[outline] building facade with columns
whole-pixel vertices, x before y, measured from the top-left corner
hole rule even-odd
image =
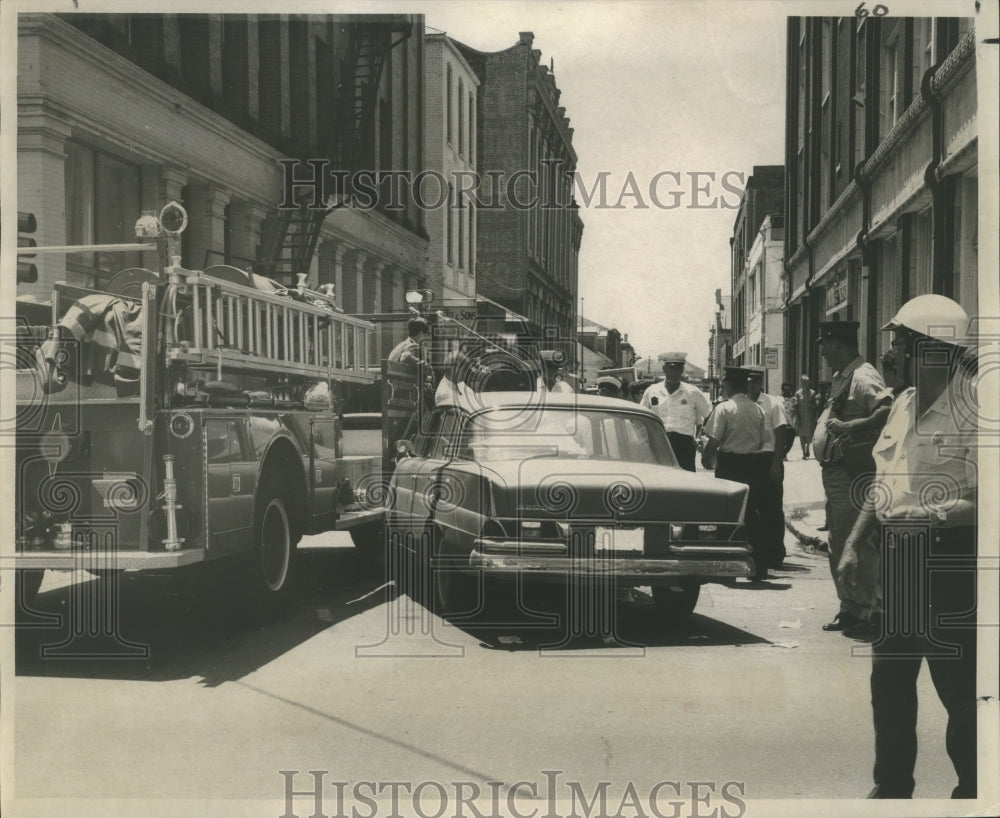
[[[472,178],[475,172],[477,148],[476,127],[478,78],[447,34],[426,34],[424,45],[425,72],[424,163],[425,170],[439,172],[448,198],[444,206],[426,209],[425,221],[430,243],[427,270],[427,284],[441,302],[472,301],[476,294],[476,199],[464,191],[464,178]]]
[[[192,270],[223,263],[295,282],[294,272],[305,272],[312,284],[335,283],[338,302],[349,314],[404,310],[403,292],[424,282],[427,248],[424,215],[404,186],[400,208],[388,208],[381,198],[371,207],[342,206],[315,224],[309,253],[292,265],[283,254],[301,227],[278,207],[290,197],[282,160],[296,159],[295,179],[328,182],[325,172],[333,169],[419,171],[423,161],[423,17],[407,15],[365,16],[112,14],[30,14],[18,17],[18,208],[36,214],[38,245],[132,242],[134,223],[142,211],[155,211],[173,199],[185,205],[190,223],[182,239],[182,264]],[[38,256],[38,282],[18,285],[18,294],[46,300],[56,280],[97,288],[120,268],[156,266],[155,256],[88,254]],[[291,190],[295,199],[313,195],[316,184]],[[328,186],[320,193],[327,201],[337,191]]]
[[[907,299],[934,292],[955,298],[972,317],[978,308],[978,193],[977,46],[973,20],[964,18],[792,17],[787,23],[786,212],[784,285],[786,289],[786,365],[790,371],[808,373],[816,383],[831,379],[820,358],[815,340],[818,322],[835,318],[859,321],[861,355],[873,362],[888,348],[889,339],[879,330]]]
[[[526,317],[534,325],[565,339],[577,338],[578,260],[584,226],[573,196],[572,174],[578,160],[572,144],[572,135],[551,65],[543,64],[540,50],[534,49],[532,32],[522,32],[517,43],[505,50],[487,53],[455,43],[480,80],[476,121],[478,138],[476,167],[480,177],[477,229],[478,260],[475,283],[479,293]]]

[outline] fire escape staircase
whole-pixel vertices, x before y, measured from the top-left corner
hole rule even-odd
[[[389,50],[412,35],[413,24],[403,15],[391,15],[391,18],[361,15],[349,22],[348,49],[342,64],[343,70],[334,116],[333,128],[328,138],[326,156],[332,161],[328,170],[346,171],[350,174],[374,166],[375,127],[379,89],[383,68]],[[269,275],[290,287],[295,285],[298,274],[307,274],[327,215],[340,207],[348,206],[355,193],[348,178],[346,189],[336,189],[334,198],[328,196],[325,208],[310,208],[314,193],[307,189],[298,201],[296,208],[278,210],[273,229],[263,245],[256,271]],[[332,182],[334,177],[328,174],[327,183]]]

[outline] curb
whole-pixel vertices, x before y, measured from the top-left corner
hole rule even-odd
[[[797,526],[794,522],[786,516],[785,521],[785,527],[798,539],[801,544],[811,547],[818,551],[828,553],[829,547],[827,540],[810,534],[804,527]]]

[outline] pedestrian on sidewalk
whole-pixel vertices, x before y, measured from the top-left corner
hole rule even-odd
[[[793,385],[790,381],[786,381],[781,384],[782,404],[785,414],[786,420],[791,428],[791,432],[792,444],[795,441],[797,424],[795,401],[795,391]],[[785,459],[787,461],[787,452]]]
[[[639,404],[656,413],[661,419],[679,464],[688,471],[695,471],[696,440],[711,409],[707,398],[696,386],[682,381],[687,352],[674,352],[663,355],[664,381],[651,385],[644,393]]]
[[[762,450],[772,455],[767,480],[762,487],[760,498],[761,506],[758,512],[761,521],[762,535],[768,542],[766,550],[770,557],[767,569],[779,569],[787,556],[784,544],[785,526],[783,502],[784,460],[794,442],[795,434],[785,415],[783,401],[763,391],[764,368],[759,367],[750,367],[747,396],[765,412],[765,439]]]
[[[815,430],[818,407],[818,395],[810,386],[810,380],[808,374],[802,374],[800,378],[800,388],[793,394],[796,422],[796,433],[800,440],[803,460],[808,460],[810,448]]]
[[[852,587],[863,572],[860,550],[870,528],[879,529],[883,568],[881,584],[885,614],[883,634],[873,643],[871,691],[875,737],[874,787],[868,798],[912,798],[917,747],[917,677],[925,657],[934,687],[947,712],[946,747],[959,779],[951,798],[977,798],[976,597],[977,429],[976,406],[974,359],[965,357],[968,316],[957,302],[939,295],[923,295],[908,301],[882,330],[892,330],[905,352],[907,388],[896,398],[884,429],[873,450],[876,486],[847,541],[839,568],[842,582]],[[947,560],[947,569],[930,571],[930,561]]]
[[[826,504],[830,565],[839,602],[839,610],[833,620],[822,627],[827,631],[843,631],[848,635],[864,636],[871,627],[871,617],[877,605],[878,549],[874,538],[859,544],[859,553],[864,559],[854,588],[848,588],[842,583],[836,570],[848,535],[851,531],[872,480],[875,468],[871,449],[889,413],[892,395],[877,370],[862,358],[858,350],[858,322],[831,321],[820,323],[821,355],[834,372],[828,404],[818,422],[814,442],[814,450],[821,465]]]
[[[774,561],[760,515],[762,493],[766,493],[773,453],[764,452],[767,422],[763,409],[749,398],[747,393],[750,370],[740,367],[725,367],[723,384],[728,399],[716,407],[705,430],[707,438],[702,455],[702,466],[707,469],[714,467],[716,477],[746,484],[749,489],[745,518],[748,540],[753,550],[755,566],[754,582],[768,579],[768,568]]]

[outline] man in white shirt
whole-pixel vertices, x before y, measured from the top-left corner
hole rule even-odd
[[[962,338],[968,327],[968,316],[957,302],[940,295],[923,295],[908,301],[882,330],[892,330],[904,351],[906,388],[898,395],[872,451],[875,467],[873,490],[847,540],[838,569],[844,584],[855,587],[864,571],[861,551],[871,526],[879,526],[882,552],[881,586],[884,614],[880,637],[872,644],[871,696],[875,734],[874,788],[868,798],[912,798],[917,747],[917,681],[924,658],[936,691],[947,712],[946,747],[959,779],[951,798],[977,798],[976,581],[977,568],[978,408],[974,372]]]
[[[772,457],[768,471],[768,479],[762,488],[760,514],[763,533],[766,541],[767,568],[776,569],[780,567],[786,555],[784,544],[785,529],[783,507],[784,460],[795,439],[795,433],[785,415],[783,401],[763,391],[764,369],[759,367],[750,367],[747,396],[762,408],[765,415],[765,439],[762,451],[770,453]]]
[[[725,367],[723,383],[728,398],[716,407],[706,427],[707,439],[702,457],[702,465],[708,469],[714,461],[716,478],[745,483],[749,489],[745,517],[748,541],[752,548],[756,570],[752,580],[759,581],[768,579],[768,568],[773,562],[770,543],[760,514],[762,493],[764,495],[774,454],[764,451],[768,424],[763,408],[748,397],[747,392],[750,370],[739,367]]]
[[[640,405],[655,412],[661,419],[679,464],[688,471],[695,471],[696,440],[705,421],[711,410],[708,400],[698,388],[682,381],[687,352],[676,352],[663,355],[664,381],[653,384],[643,394]]]

